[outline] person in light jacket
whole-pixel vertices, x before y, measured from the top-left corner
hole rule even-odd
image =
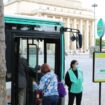
[[[74,100],[76,97],[76,105],[81,105],[82,96],[83,92],[83,74],[82,70],[78,67],[78,61],[77,60],[73,60],[70,65],[70,69],[67,71],[65,78],[65,82],[68,87],[69,96],[69,100],[68,105],[73,105],[74,104]]]

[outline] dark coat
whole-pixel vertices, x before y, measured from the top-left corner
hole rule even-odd
[[[21,57],[19,60],[18,73],[18,88],[26,88],[27,84],[26,82],[27,82],[26,78],[27,74],[26,76],[26,71],[28,67],[26,59]]]

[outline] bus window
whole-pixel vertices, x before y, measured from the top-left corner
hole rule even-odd
[[[47,44],[47,62],[50,66],[53,71],[55,68],[55,44],[51,43],[47,43],[46,46]]]
[[[38,49],[37,45],[36,45],[32,44],[34,45],[29,45],[29,51],[28,49],[29,53],[29,59],[28,64],[29,62],[29,67],[34,68],[39,64],[37,64],[38,62],[37,63],[38,57],[38,50],[36,49]]]
[[[40,41],[39,42],[39,57],[38,64],[41,65],[44,63],[44,40]]]
[[[7,105],[11,105],[11,82],[7,82],[6,85],[6,103]]]
[[[27,58],[27,40],[21,38],[20,41],[20,45],[19,52],[20,56],[25,58],[26,60]]]

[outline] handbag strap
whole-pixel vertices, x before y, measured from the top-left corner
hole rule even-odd
[[[49,80],[48,84],[44,86],[46,87],[43,89],[43,93],[44,92],[48,89],[47,88],[51,82],[51,79],[53,78],[48,78]]]

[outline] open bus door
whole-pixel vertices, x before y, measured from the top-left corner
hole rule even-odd
[[[39,51],[38,45],[34,43],[34,39],[31,40],[28,40],[27,49],[27,57],[28,67],[28,71],[27,86],[27,92],[26,97],[27,95],[26,100],[26,105],[35,105],[35,96],[34,98],[35,94],[34,96],[33,85],[33,81],[36,80],[34,81],[38,82],[38,76],[39,78],[38,71],[40,68],[38,68],[38,49]],[[31,42],[31,43],[28,42],[32,41]]]
[[[39,50],[38,46],[39,45],[34,43],[35,40],[33,39],[27,39],[17,38],[14,40],[15,45],[15,49],[18,49],[15,52],[15,71],[14,76],[13,76],[15,81],[12,82],[12,105],[17,105],[18,102],[19,104],[19,97],[18,97],[19,95],[18,88],[19,90],[18,85],[18,81],[19,77],[18,79],[19,69],[18,71],[19,65],[19,58],[20,56],[25,58],[27,61],[28,70],[27,73],[27,84],[26,105],[38,105],[36,104],[35,103],[35,98],[37,98],[33,96],[35,96],[33,92],[33,82],[34,80],[37,81],[37,84],[40,80],[41,76],[42,76],[40,72],[38,72],[39,61],[38,60],[39,56],[38,58],[39,55],[38,50]],[[44,62],[42,63],[47,63],[51,65],[52,70],[55,70],[55,73],[58,74],[58,77],[60,81],[60,75],[59,71],[60,67],[60,63],[59,63],[61,58],[60,55],[59,46],[60,48],[60,40],[44,39],[44,54],[43,58]],[[49,46],[52,46],[53,50],[53,54],[49,49]]]
[[[20,99],[19,96],[19,91],[20,89],[18,85],[19,83],[19,71],[20,73],[19,67],[22,65],[19,65],[19,60],[21,57],[25,59],[27,63],[28,64],[24,66],[27,66],[27,70],[24,71],[26,75],[25,74],[26,78],[26,84],[27,84],[26,88],[26,92],[24,96],[20,98],[24,98],[24,100],[26,104],[27,105],[35,105],[35,101],[33,91],[33,83],[34,79],[36,81],[38,81],[38,70],[37,72],[38,68],[38,45],[34,43],[34,39],[29,39],[19,38],[15,38],[14,42],[15,46],[14,44],[15,48],[13,48],[18,50],[15,50],[14,57],[15,55],[15,70],[13,78],[15,79],[13,79],[14,81],[12,83],[12,99],[11,101],[12,105],[18,105]]]
[[[7,58],[7,60],[9,56],[12,55],[11,62],[8,63],[11,64],[12,69],[11,71],[7,71],[7,75],[8,75],[8,72],[12,74],[12,76],[10,80],[9,80],[8,79],[8,76],[7,78],[8,82],[9,81],[11,81],[11,100],[10,105],[18,105],[19,102],[18,97],[19,93],[18,90],[19,90],[18,86],[18,82],[19,66],[19,58],[20,56],[25,58],[26,59],[28,68],[27,73],[27,77],[26,100],[26,105],[38,105],[34,103],[36,99],[34,92],[33,94],[33,82],[34,80],[38,82],[37,83],[39,82],[42,75],[39,69],[39,64],[40,66],[44,63],[48,63],[58,76],[58,79],[61,80],[62,74],[62,72],[60,71],[62,67],[62,64],[64,66],[62,62],[62,54],[61,52],[65,50],[62,50],[61,36],[58,38],[54,38],[54,39],[46,37],[47,38],[43,38],[27,37],[28,36],[24,37],[20,36],[18,38],[18,33],[13,34],[9,33],[11,34],[7,34],[12,36],[12,40],[7,40],[6,45],[7,43],[7,49],[10,48],[10,50],[8,50],[12,52],[5,52],[8,54],[6,55],[10,54]],[[41,55],[39,52],[39,41],[43,46],[43,52]],[[10,46],[8,43],[10,43],[9,41],[11,41],[11,44]],[[58,104],[61,105],[61,102]],[[15,37],[13,36],[14,34],[15,36]],[[11,48],[11,45],[13,46]]]

